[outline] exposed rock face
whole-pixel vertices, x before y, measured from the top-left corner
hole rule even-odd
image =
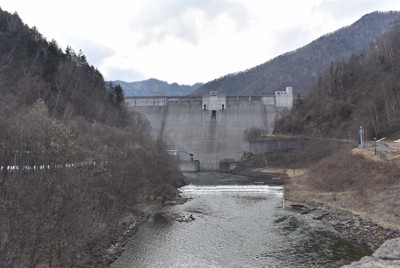
[[[396,268],[400,267],[400,238],[396,238],[391,240],[386,241],[372,256],[368,256],[363,258],[359,261],[342,267],[343,268],[377,268],[381,267],[390,268]]]

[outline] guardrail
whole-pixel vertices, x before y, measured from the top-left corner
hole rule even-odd
[[[79,167],[90,166],[94,166],[98,164],[102,165],[108,163],[105,161],[100,161],[102,162],[98,163],[95,161],[83,161],[85,162],[71,164],[57,165],[40,165],[34,166],[22,165],[4,166],[0,166],[0,171],[4,171],[5,170],[13,172],[18,171],[27,171],[46,170],[53,169],[68,168]]]

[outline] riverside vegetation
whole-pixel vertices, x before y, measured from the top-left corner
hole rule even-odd
[[[133,209],[135,205],[160,196],[175,196],[177,187],[183,183],[176,163],[166,152],[163,144],[150,139],[150,125],[140,114],[128,113],[125,107],[121,88],[117,85],[107,86],[100,72],[87,62],[84,54],[75,52],[69,46],[63,52],[53,39],[50,43],[36,29],[27,27],[17,15],[0,10],[0,164],[1,168],[0,179],[0,267],[53,267],[102,266],[102,259],[93,261],[93,247],[100,256],[112,243],[104,235],[124,221],[122,226],[135,224],[140,214]],[[104,248],[97,249],[99,242],[105,239]],[[9,166],[16,166],[19,170],[10,170]],[[44,165],[43,169],[32,169]]]

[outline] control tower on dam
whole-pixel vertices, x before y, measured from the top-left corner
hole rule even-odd
[[[249,144],[244,138],[244,131],[251,128],[259,128],[266,129],[267,133],[272,133],[276,119],[285,114],[293,107],[293,89],[289,87],[284,91],[277,91],[273,96],[229,96],[221,95],[214,91],[209,95],[201,97],[133,97],[124,99],[129,110],[141,113],[149,120],[152,126],[152,136],[165,142],[169,150],[178,150],[192,153],[194,159],[200,161],[200,170],[218,170],[220,161],[228,159],[235,160],[240,159],[244,152],[250,150]]]

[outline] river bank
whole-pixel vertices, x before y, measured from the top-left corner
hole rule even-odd
[[[107,267],[121,254],[126,243],[129,239],[136,231],[138,226],[148,218],[150,214],[146,214],[144,211],[136,210],[131,213],[127,215],[116,225],[110,228],[104,232],[102,236],[98,237],[90,243],[87,247],[86,253],[90,256],[86,264],[89,267]]]
[[[139,226],[147,220],[152,215],[162,210],[163,207],[186,203],[187,199],[180,196],[177,190],[174,197],[163,203],[160,197],[153,200],[147,201],[136,205],[129,214],[125,215],[118,223],[104,232],[102,236],[98,237],[89,244],[88,243],[86,252],[90,259],[86,263],[86,267],[91,267],[95,268],[108,267],[124,252],[126,244],[136,232]]]
[[[262,174],[276,173],[285,184],[284,191],[285,207],[299,212],[315,219],[323,221],[328,223],[345,238],[367,247],[373,251],[380,247],[386,240],[400,237],[400,220],[398,216],[388,212],[382,208],[391,206],[388,196],[392,196],[393,189],[369,192],[366,188],[361,193],[358,191],[323,191],[309,185],[310,177],[315,174],[309,174],[308,169],[296,169],[274,168],[257,168],[252,171]]]
[[[327,208],[319,206],[312,206],[289,201],[290,200],[285,199],[285,208],[297,212],[313,219],[322,221],[332,226],[340,235],[349,240],[364,246],[371,250],[375,250],[381,246],[386,240],[400,237],[400,231],[380,226],[374,222],[368,221],[352,213],[338,209]]]
[[[288,204],[302,206],[302,213],[309,214],[313,217],[328,222],[340,233],[345,237],[356,242],[364,245],[372,250],[376,249],[389,239],[400,237],[400,229],[394,216],[380,212],[378,215],[369,211],[377,211],[377,208],[385,204],[377,203],[366,209],[364,204],[360,204],[359,196],[359,192],[336,192],[328,193],[326,192],[312,191],[294,183],[291,178],[285,187],[285,199]],[[384,196],[384,193],[379,194]]]

